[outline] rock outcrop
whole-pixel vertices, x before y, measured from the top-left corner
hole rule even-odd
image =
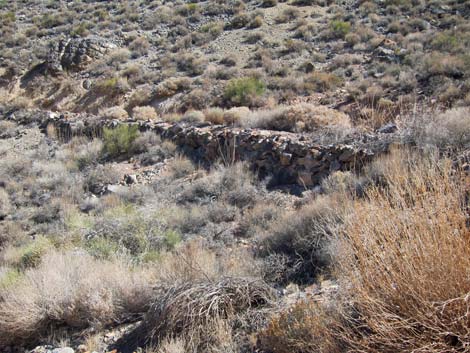
[[[70,71],[77,71],[82,69],[92,61],[101,57],[109,50],[116,48],[116,46],[104,38],[96,37],[89,37],[87,38],[75,38],[63,39],[53,44],[46,62],[47,69],[53,72],[57,72],[65,70]]]

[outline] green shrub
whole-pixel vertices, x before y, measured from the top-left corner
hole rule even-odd
[[[7,269],[1,273],[0,274],[0,289],[8,288],[16,283],[21,279],[22,273],[17,269]]]
[[[40,264],[42,256],[46,253],[46,251],[52,247],[51,242],[46,238],[40,237],[30,244],[25,247],[21,250],[21,256],[19,260],[18,267],[24,269],[38,266]]]
[[[111,259],[113,255],[117,253],[119,249],[119,247],[117,243],[109,239],[100,237],[97,237],[92,239],[86,243],[86,248],[89,254],[95,258],[103,260],[107,260]]]
[[[95,87],[95,91],[99,94],[112,96],[121,94],[125,93],[129,90],[129,86],[127,82],[123,79],[119,79],[115,77],[111,77],[103,80],[96,83]]]
[[[116,157],[120,155],[127,155],[132,152],[133,147],[133,143],[139,134],[137,125],[121,125],[113,129],[105,128],[103,132],[103,136],[104,142],[103,151],[112,157]]]
[[[253,99],[262,95],[265,91],[266,87],[264,83],[259,79],[254,77],[248,77],[235,79],[230,80],[226,88],[224,93],[224,97],[229,104],[236,105],[248,106],[252,104]]]
[[[8,24],[14,22],[15,22],[16,18],[15,12],[12,11],[4,13],[1,17],[3,23]]]
[[[341,21],[337,20],[330,22],[330,30],[332,35],[336,38],[343,38],[349,33],[351,28],[351,24],[348,22]]]
[[[442,51],[447,51],[452,52],[459,48],[459,38],[456,36],[452,34],[446,33],[440,33],[442,34],[438,34],[432,41],[431,44],[433,48],[434,49]]]
[[[75,36],[86,37],[89,33],[89,31],[90,23],[86,22],[81,22],[81,23],[73,28],[70,33],[71,36]]]
[[[164,242],[167,248],[170,250],[174,249],[177,244],[181,241],[181,236],[179,232],[172,230],[168,230],[164,235]]]
[[[44,14],[40,21],[41,25],[41,27],[46,28],[51,28],[59,26],[65,24],[64,20],[61,16],[57,15],[49,14]]]

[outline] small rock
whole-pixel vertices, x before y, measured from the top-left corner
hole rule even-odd
[[[75,353],[75,352],[72,348],[68,347],[63,347],[65,348],[57,348],[53,350],[52,349],[52,353]]]
[[[84,89],[88,90],[92,87],[92,83],[91,80],[87,79],[83,81],[82,86]]]
[[[104,194],[109,194],[118,193],[123,191],[127,188],[126,187],[121,185],[117,185],[111,184],[112,185],[107,185]]]
[[[76,352],[79,353],[86,353],[88,350],[86,346],[87,345],[82,344],[78,346]]]
[[[137,176],[133,174],[130,174],[125,176],[125,180],[126,184],[130,185],[132,184],[136,184],[138,182],[137,177]]]
[[[394,123],[389,123],[383,126],[378,129],[377,130],[378,133],[381,133],[388,134],[396,132],[398,129],[397,125]]]

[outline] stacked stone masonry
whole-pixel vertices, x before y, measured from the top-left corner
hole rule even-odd
[[[63,118],[50,118],[42,123],[44,131],[49,131],[51,126],[59,138],[65,142],[69,140],[74,136],[85,135],[90,137],[101,136],[104,127],[112,128],[122,124],[138,124],[140,131],[153,131],[164,139],[171,140],[186,154],[200,162],[208,164],[218,161],[231,162],[239,160],[248,162],[261,177],[270,177],[275,185],[294,184],[309,187],[317,185],[332,172],[356,169],[360,168],[377,154],[388,150],[390,143],[377,138],[369,138],[370,142],[352,143],[320,144],[313,139],[292,133],[273,131],[235,128],[222,126],[204,125],[195,126],[176,123],[154,122],[131,122],[88,120],[84,119],[70,120]]]

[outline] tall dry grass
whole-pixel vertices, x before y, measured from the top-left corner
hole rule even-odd
[[[353,310],[345,317],[349,323],[342,330],[340,335],[354,352],[457,352],[470,350],[470,234],[463,186],[452,170],[449,162],[401,151],[384,158],[381,164],[386,185],[373,187],[367,190],[365,199],[353,201],[351,214],[345,222],[345,238],[339,241],[336,271],[349,295]]]
[[[407,151],[396,151],[374,163],[372,179],[376,181],[359,197],[344,195],[343,207],[349,210],[343,214],[343,226],[331,246],[334,259],[333,272],[339,280],[341,290],[339,295],[323,303],[311,301],[300,302],[277,315],[259,335],[261,348],[274,353],[297,352],[384,352],[388,353],[397,352],[466,352],[470,350],[470,235],[467,203],[468,193],[457,170],[452,168],[450,161]]]
[[[15,284],[0,289],[0,346],[25,343],[32,341],[36,342],[50,331],[56,332],[61,327],[78,330],[115,324],[138,317],[148,309],[152,295],[154,279],[150,272],[143,270],[134,270],[123,262],[109,262],[99,261],[84,253],[67,252],[67,253],[51,252],[44,256],[41,263],[35,268],[27,270]]]

